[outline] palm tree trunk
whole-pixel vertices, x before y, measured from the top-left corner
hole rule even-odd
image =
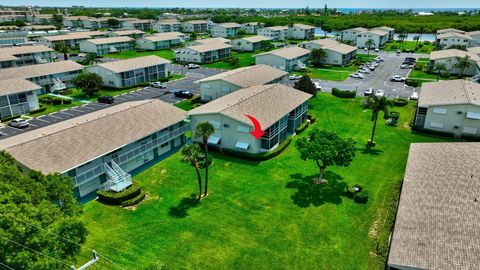
[[[378,116],[378,112],[374,112],[374,122],[371,135],[370,145],[373,146],[374,146],[374,137],[376,129],[376,127]]]
[[[197,166],[195,166],[195,169],[197,176],[199,187],[199,191],[198,200],[200,200],[202,196],[202,184],[200,172]]]
[[[208,150],[208,143],[204,141],[205,155],[205,188],[204,196],[207,196],[208,192],[208,169],[209,165]]]

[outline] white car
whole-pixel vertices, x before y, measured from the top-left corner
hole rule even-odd
[[[390,77],[390,81],[395,82],[403,82],[407,79],[406,78],[399,75],[394,75]]]
[[[86,54],[84,53],[80,53],[79,52],[78,57],[86,57]]]
[[[402,64],[401,67],[401,69],[410,69],[414,68],[414,65],[406,64]]]
[[[376,97],[379,98],[383,97],[385,95],[384,90],[379,89],[379,90],[376,91],[375,94]]]
[[[319,82],[313,82],[314,86],[317,91],[322,91],[322,88]]]
[[[364,90],[364,96],[368,96],[372,95],[374,91],[373,92],[373,88],[369,88],[369,89]]]
[[[384,58],[379,56],[375,59],[380,61],[383,62],[384,60]]]
[[[11,120],[9,123],[10,126],[18,128],[22,128],[27,127],[29,126],[29,122],[28,121],[21,118],[16,118],[18,119]]]
[[[410,100],[418,100],[419,96],[418,92],[412,92],[412,94],[410,96]]]
[[[372,73],[371,72],[371,71],[367,69],[361,69],[357,72],[361,73],[368,74]]]
[[[187,68],[190,69],[197,69],[201,67],[199,65],[190,63],[190,64],[187,65]]]
[[[354,73],[349,76],[353,78],[364,79],[364,75],[359,73]]]
[[[374,52],[375,51],[376,52],[380,52],[379,48],[375,48]]]
[[[301,76],[297,74],[294,74],[288,77],[290,78],[288,79],[293,80],[298,80],[303,76]]]
[[[159,82],[154,82],[150,83],[150,85],[151,87],[165,89],[167,87],[166,84]]]

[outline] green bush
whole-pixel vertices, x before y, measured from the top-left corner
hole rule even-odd
[[[392,45],[389,47],[393,50],[399,49],[398,48],[398,46],[396,45]]]
[[[72,100],[70,99],[63,99],[62,102],[64,104],[71,104],[72,102]]]
[[[53,104],[51,105],[61,105],[62,103],[62,99],[60,98],[53,98],[51,103]]]
[[[34,114],[42,112],[46,110],[47,108],[43,106],[41,106],[37,109],[32,110],[31,109],[30,114]]]
[[[450,76],[450,74],[446,73],[440,73],[440,77],[443,78],[444,78],[448,79]]]
[[[64,89],[66,90],[62,90],[60,93],[63,95],[68,95],[73,94],[73,90],[71,89]]]
[[[295,129],[296,134],[299,134],[303,132],[309,125],[310,124],[309,121],[306,121],[303,123]]]
[[[333,88],[332,91],[332,95],[333,95],[340,98],[355,98],[356,96],[356,91],[341,90],[336,88]]]
[[[431,42],[427,40],[427,41],[422,42],[425,44],[423,45],[430,45],[431,43]]]
[[[105,191],[97,191],[98,201],[102,202],[106,204],[117,205],[121,205],[125,202],[136,197],[141,193],[141,188],[137,181],[136,183],[135,180],[132,185],[123,191],[119,192]]]
[[[403,107],[407,105],[408,103],[409,102],[405,99],[401,98],[394,98],[393,101],[394,106],[399,107]]]
[[[368,199],[368,194],[367,190],[364,189],[354,194],[353,197],[354,202],[362,204],[367,203]]]
[[[413,79],[407,79],[405,82],[406,85],[413,87],[418,87],[420,84],[421,83],[417,80]]]
[[[18,118],[20,118],[20,115],[16,114],[16,115],[9,116],[1,118],[1,121],[4,122],[12,120]]]
[[[244,152],[240,152],[233,150],[227,149],[223,149],[223,153],[233,156],[241,158],[252,161],[264,161],[272,158],[277,156],[286,149],[291,142],[291,137],[288,137],[273,150],[268,152],[255,154],[248,153]]]
[[[52,97],[48,96],[43,96],[39,98],[39,102],[47,104],[51,104],[53,99]]]
[[[311,124],[315,123],[316,119],[315,117],[311,115],[307,115],[307,119],[311,121],[310,122]]]
[[[423,68],[423,66],[422,65],[418,65],[418,64],[414,66],[414,70],[422,70]]]
[[[353,199],[355,194],[362,191],[363,189],[364,188],[360,185],[356,184],[349,187],[347,187],[345,194],[347,197]],[[356,188],[358,189],[355,189]]]
[[[423,48],[424,44],[420,43],[418,44],[418,48]]]
[[[138,204],[145,198],[146,194],[146,193],[142,191],[142,192],[135,197],[131,199],[125,201],[121,203],[122,207],[124,207],[133,206]]]

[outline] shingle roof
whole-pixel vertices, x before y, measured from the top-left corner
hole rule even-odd
[[[123,42],[129,42],[135,40],[127,36],[119,36],[117,37],[100,38],[90,39],[89,39],[84,42],[88,42],[96,45],[107,44]]]
[[[319,45],[322,49],[329,50],[337,52],[344,54],[347,54],[357,50],[357,48],[346,44],[344,44],[332,39],[317,39],[319,40],[314,40],[310,42]]]
[[[83,69],[83,66],[71,60],[66,61],[54,62],[42,64],[32,65],[2,69],[0,71],[0,80],[14,78],[29,78],[67,72],[74,71],[78,71]]]
[[[30,26],[25,26],[20,29],[24,30],[45,30],[56,29],[56,26],[52,25],[28,25]]]
[[[239,68],[225,72],[212,76],[196,81],[197,83],[217,80],[221,80],[226,81],[232,83],[241,87],[247,87],[266,84],[284,76],[288,73],[266,65],[256,65],[252,66]]]
[[[159,33],[152,35],[147,36],[142,39],[144,39],[149,40],[154,42],[159,41],[164,41],[169,40],[180,39],[180,36],[182,36],[177,33],[179,32],[168,32],[164,33]]]
[[[465,34],[472,37],[475,36],[480,35],[480,30],[475,31],[468,32]]]
[[[215,37],[217,38],[213,38],[201,39],[195,40],[196,43],[201,44],[219,43],[228,43],[232,42],[228,39],[220,37]]]
[[[467,48],[468,53],[469,52],[480,56],[480,46],[476,47],[473,47]]]
[[[182,23],[176,20],[172,19],[173,20],[162,20],[158,21],[158,23],[163,24],[170,24],[168,25],[176,24],[180,24]]]
[[[480,106],[480,84],[470,81],[458,79],[460,80],[454,80],[434,82],[424,83],[422,86],[419,97],[418,104],[420,106],[443,105],[466,104],[471,104]]]
[[[97,66],[104,68],[116,73],[133,70],[135,69],[147,67],[157,65],[166,64],[170,63],[170,61],[160,57],[153,55],[148,55],[150,56],[139,57],[128,59],[111,62],[99,64]]]
[[[385,26],[382,26],[378,27],[372,28],[372,30],[378,30],[389,31],[393,31],[396,29],[389,27]]]
[[[216,26],[220,26],[226,28],[237,28],[241,27],[241,25],[237,23],[233,22],[231,23],[221,23],[216,25]]]
[[[185,21],[184,23],[199,24],[207,24],[208,22],[204,20],[191,20],[189,21]]]
[[[274,55],[287,59],[291,59],[309,54],[310,54],[310,51],[306,49],[295,46],[293,47],[289,47],[275,50],[255,55],[255,57],[257,56],[266,55],[271,54],[269,55]]]
[[[140,30],[134,29],[130,30],[125,30],[113,31],[112,33],[118,36],[126,36],[134,34],[145,34],[145,32]]]
[[[437,30],[437,34],[454,33],[460,33],[464,34],[465,32],[465,31],[452,28],[448,28],[444,29],[441,29]]]
[[[437,39],[442,39],[452,37],[457,37],[469,40],[473,39],[472,37],[461,33],[451,32],[447,32],[449,33],[439,34],[437,35]]]
[[[472,61],[476,61],[476,62],[480,61],[480,57],[477,55],[473,53],[466,51],[455,49],[446,49],[448,50],[432,51],[430,54],[430,59],[433,60],[448,58],[454,58],[458,57],[463,58],[467,55]]]
[[[221,42],[218,42],[214,43],[210,43],[197,45],[186,47],[186,48],[199,52],[206,52],[210,51],[223,49],[227,48],[231,48],[232,46],[228,44]]]
[[[383,30],[376,30],[370,29],[372,30],[362,31],[361,34],[370,33],[375,35],[382,36],[388,35],[388,32],[387,32]]]
[[[352,31],[363,32],[368,30],[367,28],[359,27],[355,27],[357,28],[352,28],[344,30],[345,31]]]
[[[440,270],[463,269],[477,269],[480,264],[480,212],[480,165],[480,143],[463,143],[411,143],[391,245],[388,261],[389,266],[408,266],[408,269],[433,269]]]
[[[9,138],[0,141],[0,149],[6,150],[19,162],[32,169],[41,171],[45,173],[64,172],[149,135],[184,120],[185,111],[159,100],[158,99],[127,102],[81,116],[70,119]]]
[[[0,96],[2,96],[17,93],[32,91],[41,89],[41,87],[32,82],[28,81],[28,80],[17,78],[14,78],[10,79],[0,80]]]
[[[273,40],[269,37],[267,37],[259,35],[255,35],[255,36],[246,37],[238,39],[239,40],[245,40],[253,43],[254,42],[258,42],[266,40]]]
[[[33,45],[31,46],[22,46],[8,47],[0,48],[0,54],[8,54],[13,55],[29,53],[47,52],[54,51],[54,50],[45,46],[41,45]]]
[[[7,61],[13,61],[18,59],[18,58],[10,54],[6,54],[0,51],[0,62]]]
[[[87,39],[91,38],[96,35],[106,34],[99,31],[89,31],[85,32],[74,32],[62,35],[50,36],[43,36],[38,38],[43,39],[50,41],[61,41],[65,40],[82,39]]]
[[[276,31],[287,30],[288,30],[288,27],[286,26],[272,26],[270,27],[265,27],[265,29],[268,29]]]
[[[315,27],[310,25],[300,24],[295,24],[292,26],[306,30],[314,29]]]
[[[234,92],[214,100],[208,103],[189,111],[187,115],[192,115],[213,114],[218,113],[237,120],[251,126],[251,122],[245,115],[251,115],[257,118],[261,124],[262,128],[266,129],[300,105],[309,99],[312,95],[281,84],[272,84],[268,85],[254,86],[238,90]]]

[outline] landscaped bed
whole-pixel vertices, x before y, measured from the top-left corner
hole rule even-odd
[[[412,133],[408,125],[414,113],[413,103],[394,109],[400,113],[398,127],[386,126],[383,121],[379,121],[376,136],[376,147],[370,150],[365,147],[371,131],[371,111],[362,109],[360,99],[341,99],[328,94],[320,93],[310,103],[309,113],[317,119],[306,131],[294,137],[288,147],[278,156],[263,162],[256,162],[213,153],[213,163],[210,167],[209,195],[199,203],[194,199],[197,188],[195,172],[189,165],[180,162],[180,153],[176,154],[133,177],[149,195],[134,211],[93,201],[84,205],[83,219],[87,226],[89,233],[85,246],[94,249],[125,269],[360,269],[383,269],[387,250],[386,246],[395,210],[395,201],[404,172],[410,143],[451,140],[432,135]],[[328,167],[325,175],[328,185],[313,185],[312,180],[319,173],[314,161],[302,161],[294,143],[314,128],[336,131],[342,138],[352,137],[357,143],[356,156],[349,167]],[[368,191],[368,202],[364,204],[355,203],[347,194],[347,187],[359,185]],[[117,269],[114,265],[101,257],[94,269]],[[83,263],[90,259],[92,252],[84,248],[77,261]]]

